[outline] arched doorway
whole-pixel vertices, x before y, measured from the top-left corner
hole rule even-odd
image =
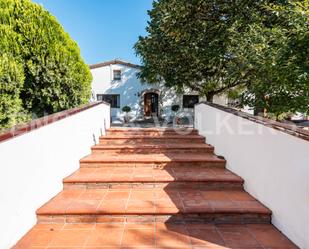
[[[150,117],[153,115],[154,115],[158,116],[159,112],[159,97],[158,93],[152,92],[148,92],[144,94],[144,116],[146,117]]]

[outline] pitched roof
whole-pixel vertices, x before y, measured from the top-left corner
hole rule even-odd
[[[118,64],[133,68],[139,68],[137,69],[141,68],[141,66],[136,64],[134,64],[120,60],[116,59],[114,60],[108,61],[96,64],[89,65],[90,69],[94,69],[106,66]]]

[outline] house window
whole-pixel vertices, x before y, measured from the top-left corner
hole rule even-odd
[[[194,108],[195,104],[199,103],[199,96],[197,95],[184,95],[183,98],[183,108]]]
[[[113,78],[116,82],[117,81],[121,80],[121,70],[113,70]]]
[[[97,96],[97,100],[100,101],[104,101],[111,104],[111,108],[120,108],[120,95],[116,94],[98,94]]]

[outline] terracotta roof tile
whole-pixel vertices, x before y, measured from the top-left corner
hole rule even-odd
[[[141,68],[141,66],[136,64],[134,64],[120,60],[116,59],[114,60],[108,61],[96,64],[89,65],[90,69],[94,69],[104,67],[106,66],[119,64],[122,65],[129,67],[136,68]]]

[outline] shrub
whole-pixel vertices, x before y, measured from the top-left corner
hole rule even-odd
[[[7,54],[6,59],[2,58],[2,60],[10,60],[9,70],[2,69],[1,80],[6,79],[6,81],[1,82],[1,96],[2,94],[2,85],[14,85],[14,92],[7,91],[6,97],[1,97],[1,106],[8,106],[12,107],[16,106],[16,110],[4,112],[2,108],[0,110],[3,123],[1,125],[8,126],[10,118],[5,116],[9,113],[14,113],[18,111],[21,106],[38,117],[81,105],[89,101],[91,90],[91,74],[89,68],[81,58],[78,46],[63,29],[56,19],[47,11],[37,4],[33,3],[29,0],[0,0],[0,54],[3,55]],[[16,103],[21,103],[16,105],[12,104],[13,98]]]
[[[5,54],[0,56],[0,130],[11,127],[20,122],[27,121],[28,117],[27,115],[20,115],[23,111],[21,99],[19,97],[20,91],[23,84],[24,78],[23,73],[23,69],[20,63],[11,56]]]
[[[178,105],[173,105],[171,108],[172,111],[174,112],[178,112],[180,108],[180,106]]]
[[[123,112],[129,113],[131,110],[132,109],[128,106],[124,106],[122,109]]]
[[[24,111],[22,106],[22,102],[20,98],[20,94],[24,84],[24,73],[23,64],[20,56],[20,36],[14,31],[10,25],[0,25],[0,94],[0,130],[8,128],[17,124],[23,121],[27,121],[28,116],[22,115],[20,114]],[[5,23],[6,19],[5,20],[6,14],[0,4],[0,22],[1,24]]]

